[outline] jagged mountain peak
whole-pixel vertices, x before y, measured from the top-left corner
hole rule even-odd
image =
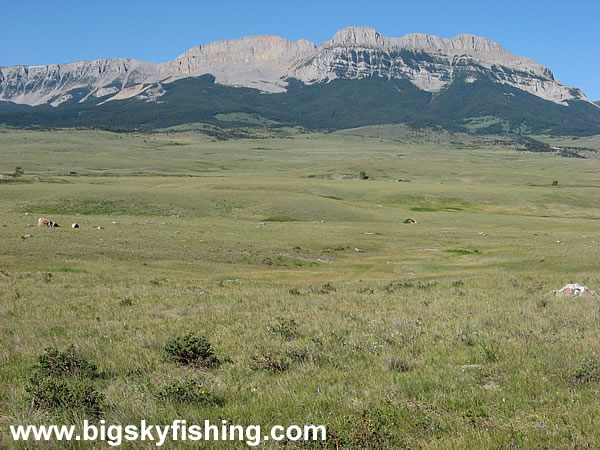
[[[460,50],[472,52],[494,52],[509,53],[497,43],[487,38],[465,33],[458,35],[451,39],[443,38],[433,35],[421,33],[409,33],[400,38],[388,37],[382,35],[376,29],[368,27],[346,27],[336,32],[331,41],[326,41],[322,46],[360,46],[390,48],[401,48],[413,50],[422,50],[443,51]]]
[[[330,81],[337,78],[360,79],[371,77],[408,80],[423,91],[438,92],[459,79],[471,82],[484,78],[521,89],[544,99],[565,105],[567,100],[589,100],[577,89],[562,85],[555,80],[550,70],[530,59],[512,54],[490,39],[470,34],[460,34],[451,39],[420,33],[407,34],[399,38],[384,36],[375,29],[368,27],[347,27],[336,32],[332,38],[318,46],[307,40],[292,41],[278,36],[259,35],[195,46],[168,63],[153,63],[123,58],[98,60],[43,66],[24,66],[0,67],[0,100],[32,105],[47,103],[56,106],[68,100],[84,102],[91,98],[102,97],[106,101],[138,96],[151,84],[169,83],[182,78],[211,74],[219,84],[254,88],[269,93],[286,91],[287,79],[294,78],[306,84]],[[73,97],[71,92],[76,89],[87,92]],[[163,92],[159,85],[154,92]]]

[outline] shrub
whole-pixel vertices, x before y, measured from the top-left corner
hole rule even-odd
[[[537,306],[541,308],[548,308],[552,304],[548,298],[540,298],[537,303]]]
[[[127,297],[123,297],[120,301],[119,299],[119,305],[122,306],[133,306],[133,298],[132,298],[128,296]]]
[[[384,286],[384,288],[385,292],[390,293],[394,293],[402,289],[405,289],[414,287],[413,283],[409,281],[403,281],[399,282],[391,282]]]
[[[590,358],[581,362],[577,368],[573,369],[570,373],[570,377],[574,383],[578,383],[582,384],[591,382],[600,379],[600,363],[597,358]]]
[[[298,323],[293,319],[289,319],[279,318],[277,323],[273,325],[267,327],[267,330],[273,334],[277,335],[287,341],[290,341],[296,338],[298,334]]]
[[[462,330],[460,330],[457,337],[463,344],[469,347],[473,347],[476,343],[477,337],[477,333],[475,332],[470,332]]]
[[[251,357],[252,361],[251,368],[254,370],[263,370],[272,373],[280,373],[285,371],[289,369],[290,365],[289,360],[278,353],[261,351],[261,354]]]
[[[53,277],[52,273],[47,272],[41,274],[42,281],[45,283],[49,283],[51,282]]]
[[[63,352],[53,347],[46,348],[44,353],[38,357],[37,374],[43,377],[55,377],[74,376],[96,378],[101,375],[96,365],[88,361],[83,357],[77,353],[75,347],[71,345]]]
[[[165,280],[160,278],[152,278],[154,279],[150,280],[150,283],[155,286],[161,286]]]
[[[319,288],[315,288],[311,287],[310,290],[311,293],[320,294],[328,294],[332,292],[336,292],[336,290],[335,286],[330,283],[325,283]]]
[[[312,362],[316,364],[320,364],[323,360],[323,358],[315,349],[308,346],[292,346],[287,348],[285,352],[285,358],[292,363],[304,364],[312,361]]]
[[[431,281],[429,282],[418,282],[417,287],[418,289],[425,290],[429,289],[438,285],[437,281]]]
[[[15,178],[17,178],[23,175],[24,175],[24,171],[21,166],[17,166],[15,169],[14,173],[11,175]]]
[[[178,380],[174,380],[162,386],[156,393],[156,397],[160,400],[166,400],[184,403],[194,403],[209,404],[215,401],[212,395],[200,381],[195,379],[187,379],[182,381]]]
[[[81,414],[93,418],[101,417],[104,400],[103,395],[97,391],[93,384],[93,380],[102,376],[96,365],[88,361],[82,356],[78,354],[74,346],[69,346],[64,352],[52,347],[46,348],[43,354],[38,357],[38,362],[34,367],[34,373],[25,388],[27,398],[31,403],[33,407],[44,410],[66,413],[70,415]]]
[[[526,290],[530,293],[535,293],[543,289],[544,288],[543,284],[536,282],[535,282]]]
[[[165,345],[163,352],[163,359],[167,361],[175,362],[182,365],[197,365],[205,367],[213,367],[218,365],[219,361],[215,355],[211,345],[205,336],[199,336],[189,333],[189,334],[170,339]]]
[[[389,448],[412,448],[416,446],[409,445],[405,442],[401,442],[397,425],[400,421],[399,408],[393,409],[388,405],[382,405],[374,408],[364,409],[360,412],[355,412],[351,415],[347,417],[347,423],[353,424],[350,429],[340,430],[340,435],[336,444],[340,448],[378,449]],[[419,419],[419,415],[415,414],[415,421]],[[416,434],[417,430],[412,431]]]
[[[70,414],[81,413],[89,417],[98,418],[102,415],[102,409],[104,402],[104,398],[102,394],[96,390],[92,383],[89,379],[77,377],[65,378],[61,378],[53,376],[41,376],[38,374],[33,376],[25,389],[33,406],[39,409]]]

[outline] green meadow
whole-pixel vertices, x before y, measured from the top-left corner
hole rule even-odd
[[[200,125],[144,134],[81,130],[0,130],[0,188],[0,448],[105,448],[107,443],[13,442],[9,425],[80,423],[85,417],[111,424],[168,424],[177,419],[248,425],[327,425],[327,442],[264,442],[262,447],[391,448],[600,448],[600,307],[597,299],[555,297],[551,292],[576,281],[600,292],[600,141],[595,138],[536,137],[549,145],[583,148],[585,158],[564,157],[554,152],[526,152],[505,138],[441,134],[426,136],[397,128],[371,127],[330,134],[312,134],[293,129],[274,131],[247,130],[231,140],[200,133]],[[168,342],[189,334],[206,337],[218,362],[181,362],[169,357]],[[56,221],[60,228],[37,228],[39,216]],[[240,448],[244,443],[202,443],[211,448]],[[197,442],[166,443],[165,448],[197,448]],[[128,442],[122,448],[151,448],[152,442]],[[25,174],[11,177],[19,166]]]

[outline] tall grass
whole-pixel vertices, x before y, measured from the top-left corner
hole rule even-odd
[[[216,164],[225,161],[236,170],[214,176],[70,176],[71,183],[45,183],[59,180],[57,159],[49,158],[40,142],[26,145],[21,131],[0,136],[14,141],[28,159],[41,158],[53,174],[27,184],[7,184],[0,187],[0,375],[0,447],[15,448],[7,430],[8,424],[77,423],[91,411],[109,423],[167,423],[184,417],[189,423],[208,420],[262,426],[314,423],[327,425],[330,448],[455,448],[508,447],[555,448],[600,446],[598,401],[600,340],[597,301],[552,296],[551,291],[571,281],[599,289],[598,269],[599,159],[583,160],[586,176],[568,159],[540,154],[515,156],[509,148],[456,149],[437,149],[351,137],[299,136],[293,139],[212,143],[191,135],[178,135]],[[37,394],[60,393],[59,403],[31,401],[32,380],[49,349],[61,361],[89,361],[102,376],[82,378],[60,372],[34,386]],[[140,139],[132,134],[89,141],[91,132],[36,133],[58,147],[60,139],[100,146],[100,153],[120,151],[127,165],[127,148]],[[184,350],[188,344],[218,359],[219,364],[205,364],[202,358],[183,364],[165,356],[166,349]],[[263,170],[242,168],[240,154],[269,146],[276,148]],[[353,167],[367,171],[371,180],[308,178],[309,173],[346,173]],[[57,230],[29,227],[40,215],[61,223]],[[90,159],[86,170],[96,173],[98,161],[110,169],[113,158]],[[396,183],[397,173],[412,170],[413,183]],[[127,141],[117,151],[101,140]],[[93,397],[99,401],[87,410],[79,400]],[[170,150],[156,160],[174,164]],[[303,151],[318,156],[311,166]],[[559,190],[550,186],[553,179],[561,179]],[[179,441],[169,446],[195,448]],[[409,156],[394,162],[396,152]],[[403,224],[409,216],[419,223]]]

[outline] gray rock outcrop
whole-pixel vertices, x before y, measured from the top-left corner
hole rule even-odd
[[[294,42],[275,36],[252,36],[230,41],[221,41],[194,47],[168,63],[154,63],[128,59],[108,59],[42,66],[20,66],[0,67],[0,100],[29,105],[49,104],[55,106],[70,101],[84,102],[92,97],[101,98],[106,101],[136,97],[146,101],[159,101],[164,92],[163,84],[187,77],[212,74],[219,84],[254,88],[269,93],[285,91],[287,84],[286,79],[295,78],[307,84],[330,81],[337,78],[356,79],[374,76],[407,79],[421,89],[431,92],[439,91],[459,77],[466,82],[474,82],[483,76],[531,93],[544,99],[563,104],[572,99],[589,101],[579,89],[561,85],[549,69],[528,58],[513,55],[495,42],[485,38],[462,33],[451,40],[424,34],[409,34],[400,38],[384,37],[373,28],[359,27],[347,27],[337,32],[332,39],[318,46],[306,40]]]

